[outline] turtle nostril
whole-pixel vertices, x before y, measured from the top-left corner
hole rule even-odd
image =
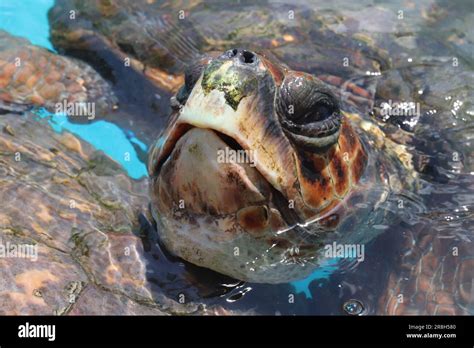
[[[229,50],[225,52],[223,56],[227,58],[231,58],[235,57],[238,53],[238,49],[234,48],[234,49]]]
[[[241,56],[241,61],[244,63],[250,64],[255,62],[255,54],[252,52],[243,50]]]
[[[225,52],[222,56],[223,59],[235,59],[245,64],[252,64],[256,62],[257,60],[256,54],[250,51],[238,49],[239,48],[235,48]]]

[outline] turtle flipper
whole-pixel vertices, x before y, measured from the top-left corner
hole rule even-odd
[[[472,241],[460,239],[448,233],[440,232],[432,227],[425,226],[419,232],[406,234],[406,248],[401,258],[400,267],[390,274],[385,293],[380,299],[378,310],[379,314],[400,315],[461,315],[474,314],[474,246]]]
[[[113,74],[114,80],[125,79],[128,86],[136,81],[130,74],[130,70],[144,79],[148,79],[155,87],[164,92],[169,93],[173,93],[177,91],[184,81],[183,75],[171,74],[157,67],[151,66],[124,52],[106,37],[96,32],[90,30],[80,29],[71,33],[53,29],[52,34],[52,39],[55,46],[62,52],[68,55],[76,57],[88,63],[96,69],[105,70],[105,74]]]
[[[0,107],[5,110],[20,111],[22,107],[35,106],[43,106],[54,112],[59,103],[95,103],[96,110],[111,110],[116,101],[110,86],[91,68],[82,62],[69,58],[59,56],[45,49],[31,45],[28,40],[16,37],[0,30]]]

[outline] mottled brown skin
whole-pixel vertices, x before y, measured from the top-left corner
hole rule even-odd
[[[310,207],[320,209],[320,214],[324,214],[328,207],[332,207],[346,197],[350,192],[356,188],[360,178],[367,163],[367,156],[356,135],[346,119],[342,125],[338,143],[323,153],[318,153],[307,151],[303,151],[297,159],[297,168],[299,176],[299,184],[306,203]]]

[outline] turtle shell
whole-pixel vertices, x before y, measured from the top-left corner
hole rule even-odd
[[[69,59],[53,54],[45,49],[31,45],[28,40],[12,36],[4,31],[0,30],[0,99],[4,108],[8,107],[13,109],[22,105],[30,105],[43,106],[55,112],[57,102],[74,103],[94,103],[100,114],[112,109],[117,100],[112,91],[110,85],[85,63],[74,59]]]
[[[138,234],[143,228],[139,217],[145,218],[148,204],[147,189],[147,180],[136,181],[129,178],[120,166],[106,155],[69,132],[56,133],[45,120],[40,120],[33,114],[27,113],[21,116],[17,114],[4,114],[0,119],[0,195],[6,203],[0,213],[0,309],[1,315],[95,315],[131,315],[214,314],[215,307],[206,308],[188,299],[184,304],[177,302],[178,298],[168,297],[154,291],[147,272],[147,258],[142,239]]]

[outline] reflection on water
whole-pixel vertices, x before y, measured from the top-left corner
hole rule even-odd
[[[334,81],[326,75],[341,75],[345,80],[335,84],[347,110],[360,113],[368,120],[377,120],[387,135],[397,143],[406,144],[420,178],[417,191],[404,187],[390,194],[382,208],[388,213],[383,221],[368,222],[367,228],[380,230],[380,236],[366,246],[366,256],[363,262],[333,260],[305,279],[282,285],[245,284],[181,262],[160,249],[154,228],[149,221],[143,242],[149,264],[148,277],[154,291],[176,298],[183,293],[194,301],[219,305],[228,310],[252,311],[262,314],[340,314],[407,313],[448,313],[452,300],[473,315],[474,301],[471,261],[474,257],[472,221],[474,185],[473,146],[474,112],[473,73],[474,13],[471,1],[391,1],[381,6],[373,1],[341,1],[336,5],[321,1],[298,1],[294,6],[274,1],[265,8],[245,3],[240,6],[241,19],[261,16],[262,11],[275,11],[279,30],[296,34],[284,38],[287,42],[280,43],[278,37],[266,47],[292,67],[312,72],[329,82]],[[69,130],[108,154],[122,165],[132,178],[139,179],[146,175],[144,153],[158,130],[157,123],[131,113],[129,123],[111,118],[78,124],[53,116],[50,122],[55,131]],[[29,38],[33,43],[52,49],[45,27],[45,12],[52,4],[47,1],[28,2],[28,10],[18,4],[26,2],[3,2],[0,6],[0,27],[12,33]],[[338,59],[358,48],[350,46],[351,38],[361,40],[371,49],[360,51],[350,57],[362,61],[377,50],[385,50],[386,67],[380,59],[381,71],[361,70],[339,73],[345,68],[334,61],[328,61],[326,53],[330,52]],[[218,25],[220,16],[226,20],[235,9],[219,11],[220,5],[213,4],[208,12],[200,10],[197,19],[209,18],[199,24],[201,32],[216,40],[216,49],[220,49],[213,26]],[[408,117],[397,116],[384,119],[381,114],[382,105],[390,100],[417,103],[421,114]],[[301,16],[311,18],[317,8],[317,22],[313,22],[312,35],[302,36],[297,29],[299,21],[288,21],[285,17],[288,9],[293,6]],[[241,28],[228,34],[224,41],[253,45],[238,22],[229,21],[227,25]],[[364,88],[372,93],[373,101],[350,100],[355,88]],[[345,36],[345,40],[335,41],[347,46],[339,48],[317,40],[331,38],[329,34]],[[455,295],[440,306],[432,297]],[[390,297],[405,294],[404,302],[394,304]],[[403,182],[407,172],[388,173]],[[305,55],[319,55],[324,61],[304,60]],[[461,263],[452,263],[453,250],[458,250]],[[380,149],[372,149],[372,156],[384,156]],[[450,278],[453,288],[443,288]],[[367,204],[361,201],[357,208],[363,210]],[[122,153],[130,153],[130,158],[124,161]],[[27,18],[26,13],[35,13],[35,19]],[[114,138],[113,144],[102,140]],[[285,50],[286,45],[293,45],[290,51]]]

